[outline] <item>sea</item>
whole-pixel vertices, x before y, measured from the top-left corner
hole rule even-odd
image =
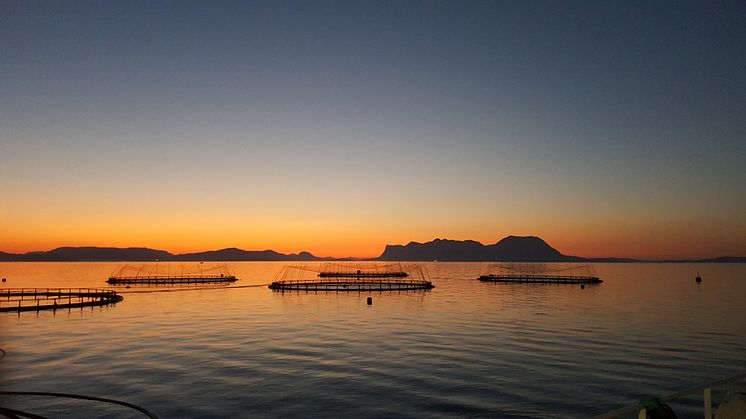
[[[604,283],[592,286],[482,283],[476,279],[486,267],[479,263],[423,263],[436,288],[426,291],[373,293],[357,292],[276,292],[266,286],[286,264],[273,262],[228,263],[239,279],[232,287],[115,287],[125,298],[114,306],[0,314],[0,346],[6,353],[0,361],[0,390],[69,393],[116,399],[139,405],[162,418],[346,417],[425,418],[584,418],[746,372],[746,264],[595,263],[593,267]],[[39,287],[110,288],[105,281],[119,263],[0,263],[1,288]],[[136,411],[103,403],[47,397],[0,395],[0,406],[48,417],[143,417]],[[701,417],[702,396],[695,396],[670,404],[680,418]],[[715,402],[738,387],[714,391]],[[698,272],[704,281],[695,283]]]

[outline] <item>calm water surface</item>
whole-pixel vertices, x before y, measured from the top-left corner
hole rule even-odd
[[[156,293],[135,292],[154,288],[132,288],[117,306],[34,313],[0,313],[0,346],[8,352],[0,364],[0,390],[68,392],[114,398],[139,404],[166,418],[187,417],[338,416],[361,417],[587,417],[633,403],[647,396],[664,394],[746,371],[746,265],[638,264],[599,264],[594,267],[605,282],[598,286],[556,285],[552,286],[488,284],[477,281],[480,263],[425,263],[437,288],[428,292],[373,294],[373,306],[366,306],[366,293],[277,293],[262,287]],[[9,278],[4,287],[107,287],[105,280],[117,263],[0,263],[0,277]],[[46,415],[133,417],[130,411],[87,403],[6,396],[0,403]],[[282,263],[231,263],[240,280],[236,285],[267,284],[282,267]],[[680,417],[694,416],[697,400],[676,406]],[[705,278],[701,285],[693,282],[697,271]]]

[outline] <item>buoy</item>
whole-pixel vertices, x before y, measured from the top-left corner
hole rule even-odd
[[[367,305],[372,305],[372,297],[367,297]]]
[[[585,288],[585,284],[581,284],[580,288],[583,289]]]
[[[6,282],[6,278],[2,278],[2,282]]]
[[[697,284],[702,282],[702,279],[698,272],[695,280]]]

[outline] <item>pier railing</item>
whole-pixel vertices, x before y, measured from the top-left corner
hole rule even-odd
[[[705,419],[713,419],[712,396],[712,389],[742,381],[746,379],[746,373],[741,374],[693,388],[651,400],[657,403],[664,403],[674,401],[688,396],[702,394],[703,398],[703,415]],[[627,417],[631,415],[637,414],[638,419],[647,419],[649,416],[647,411],[655,408],[648,405],[650,401],[643,401],[643,402],[623,408],[618,409],[595,417],[592,419],[610,419],[622,417]]]

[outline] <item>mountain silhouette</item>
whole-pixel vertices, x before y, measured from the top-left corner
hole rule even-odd
[[[165,260],[172,256],[169,252],[144,248],[124,248],[102,247],[62,247],[47,251],[38,251],[30,252],[20,255],[11,255],[11,260],[24,261],[142,261]]]
[[[319,258],[307,252],[301,252],[297,254],[284,254],[270,250],[260,251],[247,251],[235,248],[231,248],[214,251],[176,255],[166,251],[146,248],[79,247],[61,247],[48,251],[35,251],[22,254],[13,254],[0,252],[0,261],[42,262],[46,261],[75,262],[99,262],[120,261],[124,262],[147,261],[309,261],[326,260],[330,258]]]
[[[540,238],[532,236],[509,236],[492,245],[484,245],[478,242],[470,240],[463,241],[436,239],[426,243],[411,242],[405,246],[399,245],[387,245],[384,251],[378,259],[388,261],[398,260],[415,261],[491,261],[554,262],[579,261],[584,258],[564,255],[550,246]]]
[[[730,256],[702,259],[645,261],[625,258],[585,258],[565,255],[553,248],[540,238],[533,236],[508,236],[494,244],[487,245],[471,240],[459,241],[455,240],[439,239],[424,243],[412,242],[406,245],[386,245],[384,252],[377,258],[366,260],[397,261],[504,261],[529,262],[567,262],[574,261],[597,262],[662,262],[719,263],[746,263],[746,257]],[[0,251],[0,262],[133,262],[156,261],[323,261],[334,260],[339,261],[362,260],[359,258],[344,258],[318,257],[308,252],[285,254],[271,250],[251,251],[233,248],[193,253],[175,254],[166,251],[140,247],[121,248],[120,247],[61,247],[48,251],[35,251],[22,254],[14,254]]]
[[[176,255],[172,256],[170,260],[183,261],[314,261],[328,259],[317,257],[308,252],[301,252],[298,254],[284,254],[272,250],[254,251],[248,251],[236,248],[227,248],[222,250]]]

